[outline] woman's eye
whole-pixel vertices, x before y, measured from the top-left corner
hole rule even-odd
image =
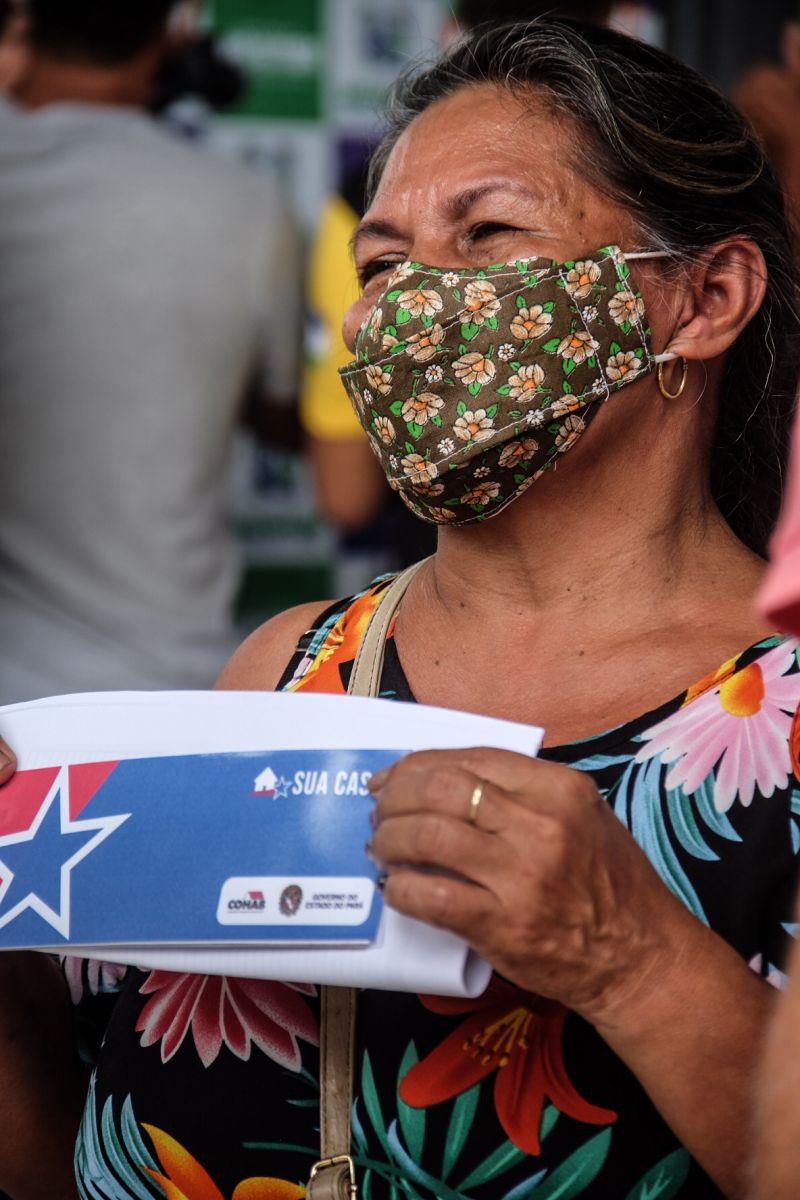
[[[505,223],[497,222],[483,222],[471,228],[468,235],[469,239],[473,241],[493,236],[500,233],[518,232],[517,227]]]
[[[403,259],[401,258],[392,259],[384,258],[377,258],[364,264],[358,268],[358,277],[362,288],[372,279],[378,275],[396,268]]]

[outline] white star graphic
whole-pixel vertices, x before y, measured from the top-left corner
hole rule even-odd
[[[18,833],[0,836],[0,871],[2,878],[0,885],[0,906],[15,876],[2,862],[2,846],[33,840],[56,796],[60,792],[60,833],[97,830],[97,834],[87,842],[61,866],[60,891],[60,911],[56,912],[35,893],[31,891],[0,917],[0,928],[5,927],[27,908],[33,910],[65,939],[69,939],[70,921],[70,874],[72,869],[123,823],[131,814],[72,821],[69,814],[69,769],[62,767],[29,829]]]
[[[282,775],[277,781],[274,788],[274,794],[275,798],[287,798],[291,780],[287,780]]]

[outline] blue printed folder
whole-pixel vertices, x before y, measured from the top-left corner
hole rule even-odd
[[[127,944],[366,944],[375,941],[382,908],[375,867],[365,852],[373,801],[366,785],[371,773],[396,759],[403,750],[298,749],[151,757],[22,769],[0,793],[0,948]]]

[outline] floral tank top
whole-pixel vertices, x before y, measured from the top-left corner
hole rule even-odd
[[[632,1075],[582,1018],[495,975],[484,995],[470,1000],[363,990],[358,998],[352,1149],[362,1200],[643,1200],[716,1197],[721,1194],[677,1141]],[[76,1151],[76,1172],[82,1200],[293,1200],[301,1195],[319,1144],[319,1010],[317,989],[308,985],[142,971],[82,960],[66,960],[82,1043],[96,1062]],[[641,845],[664,882],[695,915],[719,933],[761,974],[777,983],[791,919],[800,831],[800,653],[797,642],[775,637],[754,645],[655,711],[584,741],[543,751],[544,756],[590,774],[618,817]],[[324,612],[302,641],[279,686],[289,691],[345,692],[355,651],[385,580]],[[389,630],[381,695],[413,701]]]

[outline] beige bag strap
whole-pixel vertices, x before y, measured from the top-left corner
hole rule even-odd
[[[384,658],[387,633],[404,594],[415,575],[428,559],[414,564],[395,577],[382,594],[371,616],[359,645],[354,662],[347,694],[374,697],[378,694]]]
[[[352,1094],[356,994],[353,988],[324,986],[322,990],[320,1028],[320,1159],[312,1168],[306,1192],[307,1200],[356,1200],[357,1190],[354,1165],[350,1153],[351,1134],[350,1113]],[[400,573],[382,594],[369,620],[357,652],[347,690],[350,695],[376,696],[379,689],[388,630],[405,591],[422,563],[417,563]]]

